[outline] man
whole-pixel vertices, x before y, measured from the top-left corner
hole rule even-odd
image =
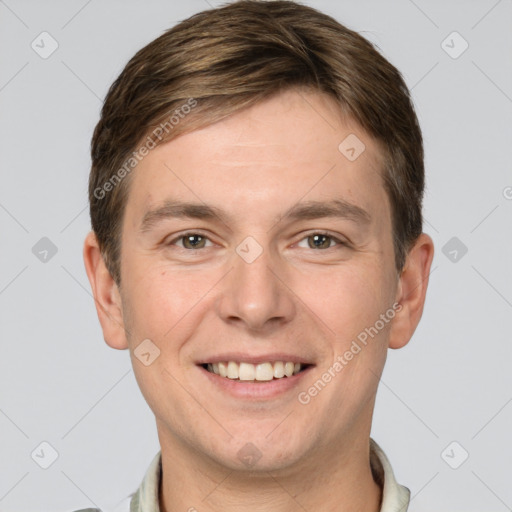
[[[161,447],[130,503],[130,511],[339,511],[395,512],[408,510],[409,490],[397,483],[385,454],[369,436],[376,393],[388,348],[400,348],[409,341],[421,317],[433,254],[433,240],[422,232],[421,206],[424,182],[422,136],[408,92],[400,73],[362,37],[312,8],[291,2],[245,0],[193,15],[136,53],[109,91],[93,139],[89,193],[92,228],[84,243],[84,260],[106,342],[115,349],[129,349],[137,382],[155,417]]]

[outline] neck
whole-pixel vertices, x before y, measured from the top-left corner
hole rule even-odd
[[[221,465],[200,453],[170,438],[164,439],[159,430],[162,453],[162,479],[159,498],[161,512],[195,511],[200,512],[236,511],[259,512],[271,510],[277,512],[295,512],[299,510],[314,510],[318,512],[379,512],[382,490],[374,480],[370,466],[369,443],[368,437],[358,440],[344,441],[343,445],[334,448],[331,444],[309,456],[293,467],[269,471],[236,471]]]

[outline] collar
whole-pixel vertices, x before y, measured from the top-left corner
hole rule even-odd
[[[384,452],[374,440],[370,438],[370,462],[373,475],[375,480],[383,488],[381,508],[379,512],[406,512],[410,499],[410,491],[405,487],[397,483],[390,463]],[[159,451],[153,459],[138,490],[133,494],[130,503],[130,512],[160,512],[159,501],[159,490],[161,479],[161,451]]]

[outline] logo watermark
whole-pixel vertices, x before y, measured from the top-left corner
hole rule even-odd
[[[93,193],[95,198],[101,200],[111,191],[131,172],[133,168],[149,154],[151,150],[156,147],[157,141],[161,141],[165,135],[170,133],[179,122],[191,112],[194,107],[198,104],[196,99],[190,98],[186,103],[175,109],[172,115],[153,130],[147,137],[145,142],[139,146],[117,171],[101,186],[96,188]]]
[[[395,316],[402,308],[402,304],[394,303],[385,313],[381,314],[378,320],[371,326],[366,328],[357,335],[357,341],[353,340],[349,349],[345,351],[343,355],[338,355],[335,361],[307,391],[303,391],[298,394],[298,400],[302,405],[306,405],[310,403],[311,399],[319,394],[333,378],[341,372],[357,354],[361,352],[363,347],[367,346],[369,336],[372,340]]]

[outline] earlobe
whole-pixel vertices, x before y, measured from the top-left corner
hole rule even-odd
[[[391,327],[389,341],[389,347],[394,349],[401,348],[409,342],[422,316],[425,299],[434,252],[434,246],[431,237],[422,232],[408,253],[405,265],[400,277],[397,289],[396,300],[402,307],[393,320]]]
[[[106,342],[110,347],[121,350],[128,348],[128,344],[125,331],[120,293],[117,286],[107,268],[100,250],[95,233],[92,231],[87,234],[84,242],[83,255],[86,272],[90,283],[99,320],[103,331],[103,335]]]

